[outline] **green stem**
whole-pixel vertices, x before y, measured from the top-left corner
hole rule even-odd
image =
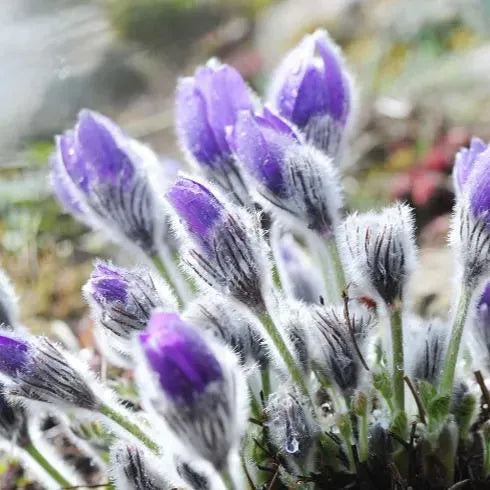
[[[59,483],[61,487],[68,487],[72,484],[64,478],[49,462],[37,449],[31,441],[24,449],[46,472],[52,479]]]
[[[391,330],[392,352],[393,374],[393,388],[395,405],[398,410],[404,411],[404,363],[403,340],[402,315],[402,309],[400,304],[396,304],[390,314],[390,326]]]
[[[127,417],[116,410],[104,404],[99,407],[99,412],[104,415],[109,419],[114,422],[143,443],[149,449],[156,454],[160,454],[160,448],[149,436],[144,433],[138,425],[130,421]]]
[[[360,421],[359,438],[359,458],[360,462],[365,462],[368,458],[368,426],[367,413],[365,413],[359,417]]]
[[[308,388],[305,382],[303,374],[299,368],[296,361],[287,346],[280,332],[275,325],[268,313],[264,313],[259,316],[272,342],[278,351],[289,372],[293,381],[307,398],[310,399],[310,396]]]
[[[229,470],[223,470],[220,474],[224,485],[227,490],[234,490],[235,486]]]
[[[325,240],[325,247],[327,250],[330,260],[330,261],[333,266],[334,274],[336,282],[337,287],[337,291],[341,293],[343,289],[346,285],[346,281],[343,266],[340,257],[337,245],[334,236]]]
[[[264,397],[267,401],[267,397],[270,395],[271,391],[270,373],[269,368],[266,368],[261,370],[261,375],[262,389]]]
[[[465,288],[463,288],[460,293],[457,309],[453,325],[444,368],[441,380],[440,389],[440,393],[443,395],[450,395],[453,387],[455,372],[461,340],[468,313],[471,297],[470,292]]]

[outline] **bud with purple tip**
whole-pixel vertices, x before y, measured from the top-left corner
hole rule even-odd
[[[194,327],[186,323],[176,313],[153,313],[146,330],[139,335],[139,342],[142,359],[140,370],[137,374],[148,408],[158,416],[164,419],[167,426],[180,442],[184,449],[211,462],[218,469],[223,469],[227,464],[230,451],[236,447],[240,440],[243,424],[243,404],[237,383],[241,380],[234,356],[224,347],[214,343],[203,335]]]
[[[252,109],[252,102],[249,90],[239,73],[230,66],[211,60],[207,65],[197,68],[194,77],[180,78],[177,90],[177,129],[182,146],[191,159],[196,162],[206,176],[221,187],[227,192],[232,192],[239,200],[243,199],[246,192],[243,181],[226,137],[227,128],[232,127],[235,123],[238,111]]]
[[[127,136],[109,119],[95,112],[84,110],[80,112],[76,126],[56,139],[57,151],[51,161],[51,179],[55,193],[68,212],[95,228],[115,233],[122,239],[138,246],[149,254],[154,254],[156,250],[155,237],[161,237],[160,222],[155,215],[162,212],[148,179],[149,172],[158,166],[158,159],[152,151]]]
[[[163,308],[169,310],[177,310],[177,305],[175,299],[167,286],[160,277],[153,276],[148,270],[140,268],[126,269],[115,266],[109,263],[98,262],[95,266],[90,279],[84,287],[84,293],[91,307],[92,314],[98,327],[103,330],[124,354],[129,354],[130,348],[130,339],[133,333],[145,328],[152,312],[156,308]]]
[[[248,111],[242,111],[239,115],[233,132],[230,136],[237,156],[252,181],[251,188],[257,201],[266,209],[276,214],[283,219],[292,220],[296,226],[307,227],[323,234],[329,234],[337,223],[342,200],[339,177],[329,158],[309,145],[302,144],[294,129],[283,120],[265,108],[262,115],[255,115]]]
[[[354,282],[367,296],[383,301],[389,306],[402,299],[406,288],[407,281],[415,266],[416,250],[414,239],[414,227],[411,209],[405,205],[397,204],[378,213],[371,212],[360,214],[354,214],[346,218],[340,229],[339,239],[344,263]]]
[[[227,202],[222,198],[218,198],[208,188],[196,181],[182,177],[167,192],[167,199],[175,211],[177,219],[174,226],[182,232],[184,244],[184,262],[190,271],[203,286],[215,288],[231,296],[252,308],[264,310],[263,289],[268,265],[265,251],[267,247],[261,235],[258,222],[244,209]]]
[[[454,188],[457,195],[461,195],[465,185],[475,165],[475,162],[482,152],[487,149],[487,146],[480,138],[474,137],[471,140],[469,148],[462,147],[455,157],[453,171],[453,178]]]
[[[279,114],[293,123],[306,135],[307,140],[330,156],[335,159],[339,156],[345,143],[347,128],[351,121],[354,92],[351,77],[347,70],[339,48],[330,38],[325,30],[317,30],[316,32],[305,37],[298,46],[286,55],[273,77],[268,96],[268,100]]]
[[[93,410],[97,408],[98,402],[95,394],[80,373],[72,365],[66,354],[46,338],[38,338],[27,340],[4,336],[0,336],[0,373],[5,380],[5,390],[9,397],[56,404],[57,406],[75,407]]]

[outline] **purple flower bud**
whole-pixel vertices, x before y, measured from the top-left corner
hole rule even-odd
[[[97,407],[98,402],[92,390],[77,369],[73,367],[71,362],[61,350],[45,338],[37,338],[31,341],[26,341],[0,335],[0,372],[6,376],[6,391],[11,397],[38,401],[71,407],[85,408],[91,410]]]
[[[149,169],[159,166],[157,158],[148,148],[129,138],[109,119],[94,112],[82,110],[74,129],[66,132],[56,139],[57,151],[51,162],[51,179],[56,195],[67,210],[91,226],[118,233],[150,254],[154,253],[155,246],[157,201],[150,187],[148,176]]]
[[[489,228],[490,224],[490,172],[489,168],[490,164],[490,146],[483,150],[476,159],[476,162],[467,182],[470,203],[470,207],[474,217],[477,219],[482,219]]]
[[[200,283],[206,288],[210,286],[232,296],[251,307],[263,309],[262,285],[267,265],[267,258],[264,252],[266,247],[257,224],[246,210],[233,204],[217,198],[205,186],[187,178],[180,178],[167,194],[167,199],[175,210],[182,227],[175,223],[176,228],[183,228],[184,242],[183,262]]]
[[[239,114],[237,122],[231,137],[237,157],[252,180],[250,187],[257,201],[266,209],[287,220],[294,220],[296,225],[305,226],[322,234],[330,234],[337,220],[342,199],[338,175],[332,165],[330,159],[314,148],[301,143],[293,128],[280,118],[266,109],[261,117],[245,111]]]
[[[352,87],[350,76],[347,71],[339,49],[322,29],[310,35],[305,37],[302,42],[285,57],[274,76],[269,94],[269,100],[277,111],[284,117],[303,130],[308,140],[334,158],[341,149],[344,130],[351,112]]]
[[[184,148],[194,158],[204,171],[207,177],[213,180],[228,191],[234,191],[239,194],[243,193],[243,183],[236,168],[233,156],[226,137],[227,130],[235,124],[238,111],[252,109],[252,103],[248,88],[239,73],[233,68],[227,65],[221,65],[213,61],[197,69],[194,77],[183,78],[179,82],[177,90],[177,128],[180,140]]]
[[[21,371],[26,368],[29,360],[29,347],[27,343],[8,337],[0,336],[0,372],[10,377],[15,377],[19,371]]]
[[[139,339],[149,364],[158,377],[160,385],[168,398],[178,403],[191,404],[208,389],[210,385],[223,379],[222,371],[219,363],[196,330],[188,325],[176,313],[157,313],[152,316],[145,332],[140,334]]]
[[[158,426],[159,421],[164,420],[168,429],[174,433],[180,443],[191,456],[203,458],[210,462],[219,470],[226,466],[230,449],[238,444],[243,428],[243,410],[245,401],[238,389],[239,383],[244,382],[240,376],[234,355],[223,346],[201,333],[174,313],[154,313],[146,330],[138,337],[142,360],[136,372],[144,402],[152,414],[158,415],[154,421]]]
[[[207,188],[195,181],[185,178],[180,178],[170,189],[166,195],[168,200],[175,210],[191,235],[204,246],[209,248],[211,245],[210,241],[212,238],[217,223],[222,220],[224,212],[224,207]]]
[[[461,148],[455,157],[453,172],[454,187],[457,195],[459,195],[463,192],[463,188],[467,181],[469,176],[473,169],[476,160],[483,151],[487,149],[487,145],[479,138],[473,137],[469,148]]]
[[[296,144],[298,140],[293,131],[287,124],[269,111],[263,116],[254,115],[249,111],[243,111],[238,114],[237,122],[234,129],[233,144],[237,157],[246,166],[249,173],[273,194],[281,196],[288,193],[285,181],[285,161],[287,153],[291,146]]]
[[[140,268],[128,269],[120,268],[111,264],[98,262],[95,266],[90,279],[84,287],[84,293],[91,307],[92,313],[96,323],[109,333],[113,334],[117,339],[113,338],[122,353],[129,354],[131,349],[129,343],[132,334],[145,328],[152,312],[156,308],[163,308],[173,310],[177,309],[176,302],[167,285],[158,277],[153,277],[149,271]]]

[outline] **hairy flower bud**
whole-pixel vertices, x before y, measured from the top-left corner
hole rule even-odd
[[[243,425],[243,410],[237,383],[242,381],[233,355],[227,352],[226,348],[214,343],[200,334],[198,329],[186,323],[176,313],[154,313],[145,331],[139,335],[139,342],[142,355],[142,366],[138,375],[141,387],[151,410],[164,419],[168,427],[186,450],[209,461],[218,469],[224,468],[227,464],[230,451],[238,445]]]
[[[223,188],[225,192],[232,192],[242,202],[247,192],[244,183],[227,140],[226,135],[227,128],[234,125],[238,111],[252,108],[252,101],[248,88],[239,73],[233,67],[211,60],[207,65],[197,68],[194,77],[180,78],[177,90],[177,129],[180,141],[187,154],[199,165],[205,176]]]
[[[374,317],[364,309],[357,310],[349,312],[349,318],[347,319],[342,308],[311,307],[310,311],[312,327],[310,334],[314,361],[319,370],[336,384],[342,392],[349,394],[359,387],[362,373],[368,335],[374,324]]]
[[[157,469],[159,466],[159,461],[153,461],[154,458],[137,446],[118,443],[111,448],[111,457],[113,477],[118,490],[170,490],[175,486],[167,482]]]
[[[245,168],[249,177],[254,182],[250,186],[257,201],[266,209],[277,214],[280,218],[293,221],[296,225],[305,226],[323,234],[331,232],[339,218],[339,210],[342,204],[342,198],[338,175],[329,158],[309,145],[301,144],[293,129],[277,116],[265,109],[262,116],[255,115],[248,111],[244,111],[239,114],[232,137],[237,157]]]
[[[273,394],[268,399],[265,410],[267,418],[267,426],[272,444],[284,455],[302,459],[307,456],[315,441],[320,429],[309,410],[309,407],[294,390],[293,388],[289,387]]]
[[[267,268],[266,245],[261,235],[258,224],[248,212],[216,197],[208,188],[194,180],[181,177],[169,191],[166,197],[180,220],[180,225],[176,220],[176,227],[181,230],[185,240],[183,259],[190,271],[202,285],[212,287],[230,296],[255,309],[264,310],[263,291]]]
[[[175,299],[167,286],[160,277],[154,276],[146,269],[138,268],[128,269],[120,268],[108,263],[98,262],[95,266],[90,279],[84,287],[84,293],[91,307],[93,317],[95,321],[110,337],[122,353],[128,354],[130,350],[130,339],[133,333],[145,329],[153,309],[162,308],[169,310],[177,310],[177,305]]]
[[[18,307],[15,292],[10,280],[3,270],[0,267],[0,326],[15,327],[18,322]]]
[[[459,196],[463,191],[465,185],[474,167],[476,160],[483,151],[487,149],[487,145],[479,138],[473,137],[469,148],[462,147],[455,157],[453,171],[453,180],[455,192]]]
[[[407,205],[397,204],[378,213],[371,212],[360,214],[354,214],[346,218],[339,230],[339,239],[344,263],[354,282],[368,297],[372,297],[377,301],[382,300],[389,306],[402,299],[407,281],[415,265],[416,249],[414,240],[413,219],[411,210]]]
[[[158,166],[158,159],[153,152],[139,143],[123,134],[115,124],[107,118],[94,112],[82,110],[74,129],[66,132],[56,139],[57,151],[51,162],[51,179],[55,193],[68,212],[95,228],[117,235],[120,239],[136,245],[149,254],[154,254],[156,250],[156,237],[161,238],[163,221],[155,216],[164,212],[150,186],[149,172]]]
[[[46,338],[37,338],[28,341],[0,335],[0,372],[5,378],[6,392],[10,397],[56,404],[62,406],[83,408],[92,410],[97,407],[98,402],[94,393],[82,376],[71,364],[64,352]]]
[[[282,287],[286,296],[303,301],[310,304],[319,303],[320,297],[324,294],[322,277],[317,267],[315,267],[310,258],[291,234],[285,234],[273,241],[273,245],[274,255]]]
[[[260,325],[257,320],[249,310],[227,298],[218,296],[214,293],[209,293],[197,298],[186,310],[184,315],[186,322],[208,331],[231,348],[239,358],[242,365],[250,362],[263,361],[263,351],[260,334]]]
[[[27,431],[27,417],[24,408],[18,405],[14,406],[7,400],[4,394],[5,386],[0,385],[0,437],[6,440],[14,443],[22,447],[26,444],[29,439]]]
[[[352,117],[353,84],[338,47],[323,29],[305,37],[298,46],[285,56],[272,79],[268,99],[276,110],[284,117],[292,122],[305,133],[307,139],[318,148],[334,158],[340,154],[345,143],[346,131]]]

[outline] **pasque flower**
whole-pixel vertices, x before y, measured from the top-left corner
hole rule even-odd
[[[155,237],[160,237],[163,220],[156,217],[163,212],[152,190],[148,176],[152,167],[158,166],[158,160],[152,151],[136,141],[128,137],[109,119],[95,112],[84,110],[80,112],[76,126],[56,139],[56,153],[51,161],[51,180],[57,197],[67,210],[91,226],[108,231],[151,254],[155,253],[156,248]]]
[[[250,186],[257,200],[266,209],[275,213],[282,219],[293,221],[295,225],[305,226],[323,234],[330,233],[337,222],[342,201],[338,175],[329,158],[309,145],[303,144],[294,129],[284,120],[265,108],[262,115],[255,115],[249,111],[240,111],[231,139],[238,159],[244,167],[252,182]]]
[[[250,307],[262,310],[264,306],[263,289],[266,278],[267,260],[265,254],[266,245],[261,236],[257,222],[244,209],[227,202],[223,198],[219,198],[204,185],[192,179],[181,177],[169,190],[167,197],[177,216],[176,227],[182,231],[184,246],[184,254],[183,259],[189,269],[203,285],[212,287],[232,296]]]
[[[474,137],[471,140],[469,148],[464,147],[459,150],[454,159],[453,178],[454,188],[457,195],[461,194],[466,183],[475,165],[475,162],[482,152],[487,149],[487,146],[480,138]]]
[[[234,193],[239,199],[244,198],[246,191],[243,181],[226,137],[227,129],[235,124],[238,111],[252,108],[252,102],[249,90],[241,76],[233,67],[212,60],[205,66],[198,67],[193,77],[181,78],[178,84],[176,102],[176,122],[179,138],[185,151],[198,165],[206,176],[222,187],[225,191]]]
[[[353,93],[352,82],[339,49],[324,30],[317,30],[316,32],[305,37],[297,47],[287,54],[273,76],[268,96],[268,100],[281,116],[289,120],[304,132],[306,139],[335,159],[340,154],[346,135],[346,129],[352,117]]]
[[[177,310],[177,304],[169,288],[159,276],[155,276],[149,271],[143,268],[124,269],[108,263],[98,262],[95,266],[90,279],[83,289],[92,311],[93,316],[98,328],[103,329],[105,335],[109,335],[111,339],[123,353],[129,354],[132,334],[145,328],[153,310],[157,308],[163,308],[171,310]]]
[[[177,313],[153,313],[146,330],[139,335],[139,343],[143,359],[143,363],[139,376],[141,387],[145,386],[145,396],[151,410],[163,418],[170,429],[178,438],[187,451],[209,461],[219,470],[226,468],[229,454],[238,444],[243,426],[243,408],[237,383],[242,380],[233,355],[226,348],[214,343],[199,332],[197,328],[183,321]]]
[[[59,406],[83,408],[91,410],[97,408],[98,402],[93,391],[77,370],[72,365],[64,353],[54,344],[45,338],[38,338],[26,340],[7,336],[0,336],[0,372],[5,379],[5,389],[10,397],[55,404]]]

